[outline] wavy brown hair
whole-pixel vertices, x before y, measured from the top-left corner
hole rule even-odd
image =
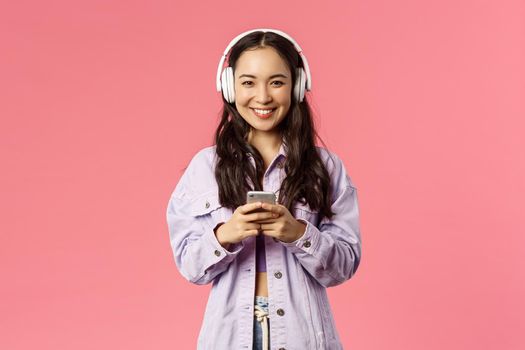
[[[284,167],[286,175],[279,192],[279,203],[291,210],[296,201],[309,205],[311,209],[319,211],[320,217],[332,217],[331,205],[330,180],[328,172],[321,159],[314,142],[316,137],[324,144],[315,130],[311,109],[306,99],[299,103],[295,98],[292,91],[292,102],[288,112],[277,128],[287,149],[287,155]],[[263,187],[259,180],[264,174],[264,165],[262,157],[258,150],[246,141],[251,127],[238,112],[234,103],[230,104],[223,98],[223,105],[221,119],[215,134],[216,153],[218,158],[215,170],[215,175],[219,191],[219,200],[222,205],[234,210],[239,206],[246,203],[246,191],[251,190],[261,191]],[[230,51],[228,61],[233,70],[240,55],[246,50],[269,47],[274,48],[287,64],[292,76],[292,88],[297,78],[295,68],[304,66],[300,57],[293,44],[287,39],[275,33],[258,31],[249,34],[236,43]],[[251,154],[255,161],[255,169],[249,159],[247,153]]]

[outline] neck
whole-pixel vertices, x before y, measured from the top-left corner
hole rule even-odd
[[[269,154],[276,154],[281,146],[282,140],[281,135],[277,132],[263,132],[252,129],[248,136],[248,142],[260,152],[262,156]]]

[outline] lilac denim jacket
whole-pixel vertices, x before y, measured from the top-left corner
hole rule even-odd
[[[348,280],[355,274],[361,259],[361,241],[357,192],[339,157],[321,147],[316,147],[331,177],[332,195],[332,211],[336,214],[330,219],[324,218],[318,223],[319,214],[307,205],[297,203],[292,213],[296,219],[301,220],[307,224],[304,235],[290,244],[265,236],[265,245],[269,295],[270,341],[273,349],[301,350],[308,349],[321,349],[334,350],[342,348],[325,288],[338,285]],[[218,223],[227,221],[234,211],[219,205],[218,188],[214,175],[214,168],[216,160],[215,145],[201,150],[193,158],[173,191],[167,207],[167,219],[170,241],[177,267],[185,279],[197,285],[212,284],[196,349],[213,350],[251,349],[253,333],[255,280],[255,236],[229,246],[228,251],[219,244],[213,230]],[[278,154],[268,168],[264,176],[263,190],[277,192],[285,175],[283,164],[286,157],[286,149],[283,142]]]

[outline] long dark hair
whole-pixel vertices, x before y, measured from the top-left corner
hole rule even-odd
[[[333,213],[330,209],[330,176],[319,155],[314,142],[316,137],[322,142],[314,127],[311,109],[306,99],[299,103],[292,94],[292,101],[288,113],[277,127],[287,151],[284,167],[286,176],[279,191],[279,203],[284,206],[291,212],[296,201],[309,205],[311,209],[319,211],[320,217],[332,217]],[[247,137],[251,127],[242,117],[237,110],[234,103],[230,104],[223,98],[223,105],[221,119],[215,134],[216,153],[218,157],[215,170],[215,175],[219,191],[219,200],[221,205],[233,209],[246,203],[246,191],[251,190],[263,190],[259,179],[264,175],[264,162],[258,150],[247,142]],[[287,64],[292,76],[292,88],[297,80],[295,67],[302,67],[302,61],[298,52],[290,41],[276,33],[257,31],[245,36],[232,47],[228,61],[233,70],[239,57],[244,50],[268,47],[274,48]],[[247,152],[251,154],[255,161],[255,169],[248,158]]]

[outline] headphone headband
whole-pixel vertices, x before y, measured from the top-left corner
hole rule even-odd
[[[294,46],[297,51],[301,57],[306,75],[307,76],[306,83],[306,90],[311,90],[311,76],[309,66],[305,56],[304,55],[301,48],[296,41],[287,34],[279,30],[274,29],[262,28],[258,28],[260,29],[255,29],[244,32],[235,37],[229,44],[225,50],[220,60],[218,67],[216,79],[216,87],[217,91],[221,91],[221,75],[225,60],[227,55],[230,50],[240,39],[249,34],[253,32],[261,31],[266,32],[272,32],[282,36],[289,40]]]

